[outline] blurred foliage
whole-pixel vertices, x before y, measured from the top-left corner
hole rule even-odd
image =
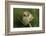
[[[22,22],[22,13],[27,10],[28,11],[33,15],[34,19],[30,22],[33,28],[34,27],[38,27],[39,25],[39,9],[31,9],[33,8],[30,9],[26,8],[28,9],[24,8],[13,8],[13,15],[14,21],[13,19],[14,24],[13,22],[14,26],[13,24],[14,28],[17,27],[29,27],[29,25],[25,25],[27,26],[23,25],[23,23],[21,23],[17,18],[18,16],[20,20],[21,19]]]

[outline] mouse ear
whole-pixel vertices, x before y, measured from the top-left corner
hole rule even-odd
[[[24,16],[24,12],[23,12],[21,16]]]

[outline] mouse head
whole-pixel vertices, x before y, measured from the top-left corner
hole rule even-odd
[[[28,15],[29,17],[29,12],[28,11],[24,11],[23,16],[27,17]]]

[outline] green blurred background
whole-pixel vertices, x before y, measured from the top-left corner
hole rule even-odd
[[[26,26],[17,19],[18,16],[19,18],[22,22],[22,13],[25,11],[29,11],[34,17],[34,19],[30,22],[33,28],[34,27],[39,27],[39,9],[34,9],[30,8],[32,9],[26,8],[13,8],[13,26],[14,28],[19,27],[29,27],[29,25],[26,25]]]

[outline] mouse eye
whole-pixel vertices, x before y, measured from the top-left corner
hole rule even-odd
[[[24,15],[25,17],[25,14]]]

